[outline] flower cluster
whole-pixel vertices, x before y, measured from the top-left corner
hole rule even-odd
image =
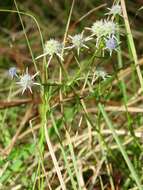
[[[34,82],[34,78],[38,75],[39,72],[35,73],[34,75],[30,75],[28,72],[28,68],[27,68],[25,73],[22,75],[18,76],[17,71],[18,70],[14,67],[11,67],[9,70],[9,76],[13,79],[14,77],[18,77],[16,78],[20,81],[16,82],[21,88],[22,92],[22,95],[26,90],[30,90],[31,94],[32,92],[32,86],[36,85],[40,85],[40,83],[38,83]]]
[[[95,22],[94,22],[91,28],[87,28],[90,30],[91,30],[92,34],[96,36],[98,38],[109,36],[114,35],[116,31],[116,25],[113,21],[103,20],[99,20]]]
[[[72,36],[70,35],[68,35],[68,39],[67,41],[71,44],[68,46],[62,46],[64,45],[60,42],[54,39],[49,39],[51,40],[46,41],[45,46],[43,52],[44,53],[40,55],[35,59],[38,59],[44,56],[49,56],[48,66],[49,64],[49,63],[53,57],[55,55],[60,58],[61,61],[63,61],[63,55],[62,50],[69,50],[74,48],[77,50],[77,54],[79,55],[82,48],[86,48],[87,49],[89,48],[87,44],[88,41],[94,41],[94,37],[96,41],[95,47],[98,48],[102,47],[102,50],[108,50],[111,57],[113,51],[115,50],[116,51],[119,44],[119,43],[116,37],[116,33],[118,32],[118,28],[119,28],[117,24],[113,19],[111,20],[108,18],[106,19],[97,20],[97,21],[93,23],[91,27],[84,28],[88,30],[92,33],[88,36],[83,37],[85,36],[83,34],[84,32],[79,33]],[[108,8],[109,12],[104,15],[114,15],[114,17],[117,15],[121,16],[121,7],[119,4],[115,4],[110,8]]]
[[[108,15],[108,18],[103,19],[95,21],[92,25],[93,26],[84,28],[91,32],[88,36],[84,35],[85,30],[78,34],[72,35],[68,35],[68,39],[66,41],[66,45],[61,42],[55,39],[51,39],[45,42],[43,53],[36,58],[37,59],[41,58],[45,56],[49,57],[47,66],[53,58],[57,56],[61,61],[64,61],[63,54],[64,56],[64,50],[69,51],[72,49],[76,49],[78,57],[81,49],[89,49],[88,43],[91,41],[96,44],[95,45],[96,49],[103,50],[103,54],[105,50],[107,50],[111,56],[113,51],[117,51],[117,48],[120,43],[117,39],[116,36],[119,27],[118,26],[114,19],[116,15],[121,16],[122,10],[121,11],[121,6],[119,4],[115,4],[110,8],[108,8],[109,12],[104,15]],[[17,70],[15,67],[11,67],[8,72],[9,77],[12,79],[16,78],[17,82],[16,83],[20,86],[22,90],[22,94],[27,90],[29,90],[32,94],[32,87],[35,85],[39,85],[41,84],[35,82],[34,79],[38,74],[38,72],[33,75],[29,75],[28,69],[26,69],[26,72],[22,75],[18,75]],[[104,69],[96,69],[95,73],[94,74],[96,78],[100,78],[104,80],[109,77],[109,76]],[[110,15],[112,16],[111,18],[110,20]]]
[[[103,40],[106,41],[106,38],[112,38],[112,37],[116,38],[115,36],[117,29],[117,24],[112,21],[104,20],[99,20],[95,22],[94,22],[92,26],[90,27],[92,28],[86,28],[92,32],[92,36],[96,36],[96,46],[97,48],[101,40],[102,42]]]

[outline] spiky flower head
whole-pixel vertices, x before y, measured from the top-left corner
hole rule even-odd
[[[105,26],[104,31],[104,36],[110,36],[113,35],[111,36],[115,35],[115,33],[117,29],[117,28],[116,24],[112,21],[106,21],[105,19],[104,24],[104,28]]]
[[[104,26],[103,28],[104,22],[104,20],[96,20],[98,21],[94,22],[92,26],[90,27],[92,28],[88,28],[92,31],[93,35],[96,35],[98,37],[102,36],[104,31]]]
[[[77,34],[73,36],[70,36],[69,34],[70,39],[71,37],[72,43],[76,48],[79,48],[83,46],[84,45],[83,42],[84,42],[83,35],[81,34]]]
[[[95,35],[99,38],[105,36],[103,37],[108,36],[110,36],[114,34],[115,34],[117,28],[115,23],[112,21],[102,20],[98,20],[100,21],[96,21],[95,24],[94,22],[91,28],[88,28],[92,31],[93,35]]]
[[[63,45],[62,47],[62,45],[59,41],[52,39],[51,39],[45,43],[44,52],[49,55],[52,56],[55,54],[57,54],[57,55],[61,53]]]
[[[42,57],[46,55],[50,55],[48,56],[53,57],[55,55],[56,55],[61,59],[63,59],[61,55],[63,46],[62,43],[61,43],[58,41],[54,39],[49,39],[51,40],[46,41],[44,48],[44,53],[36,58],[37,59]]]
[[[17,68],[16,67],[12,67],[8,70],[8,74],[11,78],[12,79],[15,77],[17,77]]]
[[[108,75],[108,74],[105,70],[105,68],[104,70],[101,66],[101,68],[97,68],[94,74],[96,75],[96,78],[103,78],[101,79],[105,80],[110,77],[112,76]]]
[[[81,48],[83,47],[88,48],[87,44],[86,46],[85,43],[93,38],[89,37],[85,37],[84,39],[83,33],[82,31],[82,33],[74,35],[75,36],[71,36],[69,35],[70,40],[71,38],[72,45],[66,48],[69,49],[67,48],[71,49],[69,48],[74,48],[74,46],[77,50],[79,56],[80,47]]]
[[[106,8],[110,11],[104,15],[115,15],[113,16],[117,15],[121,15],[122,9],[121,11],[121,6],[118,4],[113,5],[111,8]]]
[[[34,85],[40,85],[40,84],[33,81],[33,79],[37,76],[39,72],[38,72],[31,76],[28,72],[28,67],[26,70],[26,73],[20,76],[20,81],[16,83],[21,86],[22,90],[22,95],[28,88],[32,94],[32,90],[31,87]]]
[[[102,37],[106,37],[115,36],[116,30],[117,30],[117,26],[116,23],[112,22],[114,21],[102,20],[98,20],[100,21],[96,21],[95,24],[94,22],[91,28],[87,28],[90,30],[91,30],[93,36],[95,35],[97,37],[97,41],[96,46],[97,46],[99,41]]]
[[[106,39],[106,43],[105,41],[106,45],[105,49],[109,50],[110,54],[111,57],[112,53],[113,50],[117,51],[117,46],[118,44],[116,38],[115,39],[112,35],[112,37],[108,37],[110,38]]]

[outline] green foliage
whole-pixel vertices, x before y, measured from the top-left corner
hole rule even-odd
[[[141,17],[142,7],[137,7],[137,2],[131,1],[127,1],[127,7],[124,6],[124,0],[120,0],[123,15],[105,16],[108,11],[103,1],[87,0],[77,0],[72,5],[72,1],[63,0],[57,1],[51,1],[40,0],[26,1],[15,0],[13,1],[1,1],[0,10],[1,31],[0,38],[1,43],[0,52],[0,98],[0,185],[0,189],[4,190],[11,189],[46,190],[47,189],[78,190],[87,189],[91,190],[96,189],[121,189],[125,190],[134,189],[142,190],[143,177],[142,160],[143,156],[142,152],[142,127],[143,123],[142,114],[142,76],[143,72],[139,66],[142,62],[142,40]],[[45,42],[52,38],[54,38],[55,45],[61,43],[64,38],[65,42],[65,49],[55,47],[51,54],[51,49],[47,49],[48,54],[44,56],[45,50]],[[108,52],[106,45],[106,40],[111,37],[117,40],[119,46],[112,52]],[[21,76],[25,76],[26,67],[28,70],[28,76],[33,78],[26,77],[23,84],[27,87],[22,95],[17,83]],[[92,28],[93,24],[100,19],[104,19],[101,32],[93,34]],[[105,23],[112,20],[116,23],[120,30],[111,31],[110,27],[103,27]],[[8,69],[12,66],[17,67],[17,75],[12,81],[8,74]],[[80,39],[76,36],[79,41],[75,43],[70,39],[68,35],[74,36],[79,33]],[[108,7],[112,7],[113,1],[109,1]],[[38,87],[34,87],[36,82],[40,84]],[[32,76],[38,71],[36,78]],[[113,32],[112,36],[105,35]],[[91,37],[89,41],[86,41],[87,37]],[[128,10],[128,15],[126,15],[126,7]],[[32,93],[28,90],[30,86]],[[129,16],[130,24],[127,17],[127,16]],[[134,19],[131,15],[135,15]],[[114,3],[120,2],[117,0]]]

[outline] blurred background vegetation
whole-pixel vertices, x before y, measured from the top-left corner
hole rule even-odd
[[[40,101],[38,95],[32,95],[28,93],[24,96],[19,96],[17,89],[7,77],[7,71],[12,66],[16,66],[19,70],[19,72],[24,71],[27,66],[33,74],[34,70],[32,60],[26,42],[22,27],[18,15],[14,13],[0,11],[0,110],[0,150],[1,154],[0,165],[0,190],[14,190],[19,189],[24,190],[41,189],[48,189],[48,187],[44,187],[42,180],[41,174],[37,177],[39,181],[34,186],[37,169],[37,157],[33,155],[36,154],[33,138],[28,132],[30,127],[28,122],[35,117],[34,126],[38,128],[40,122],[39,111],[36,105]],[[17,0],[19,10],[33,15],[37,20],[41,28],[44,40],[48,40],[52,37],[62,41],[64,35],[72,0]],[[94,176],[95,164],[97,169],[102,157],[91,154],[87,159],[83,160],[83,177],[87,189],[92,190],[97,190],[101,189],[99,184],[103,181],[104,185],[106,184],[106,189],[110,190],[110,179],[105,168],[108,165],[111,170],[116,190],[123,189],[130,189],[134,183],[128,175],[130,175],[119,151],[115,151],[109,150],[108,159],[109,165],[104,164],[99,175],[99,181],[94,185],[90,186],[90,179]],[[75,0],[75,4],[69,28],[69,34],[75,34],[82,31],[85,27],[90,27],[94,21],[102,18],[107,11],[106,7],[111,7],[114,2],[110,0]],[[127,0],[126,2],[129,19],[135,42],[137,52],[139,60],[143,55],[143,44],[141,39],[143,39],[143,29],[142,25],[143,21],[143,0]],[[42,53],[42,48],[38,30],[33,20],[29,17],[22,15],[22,19],[35,57]],[[86,134],[85,127],[77,129],[76,124],[78,105],[73,101],[66,106],[64,116],[68,125],[73,127],[70,132],[72,137],[78,131],[79,134]],[[128,144],[127,151],[139,173],[142,172],[142,149],[136,137],[135,140]],[[52,162],[48,155],[45,147],[44,162],[49,173],[51,185],[53,190],[58,187],[58,181],[52,167]],[[97,59],[97,64],[104,67],[111,74],[119,69],[116,66],[116,54],[111,58]],[[124,65],[122,69],[127,68],[132,62],[129,55],[126,35],[122,35],[122,42]],[[111,104],[119,104],[123,99],[120,87],[113,87],[113,92],[109,95],[112,99]],[[119,117],[113,113],[111,117],[116,124],[120,127],[129,125],[126,122],[126,114],[121,114]],[[16,10],[13,0],[0,0],[0,10]],[[138,127],[143,125],[142,113],[132,114],[130,120],[133,125]],[[136,82],[136,76],[134,82],[130,82],[129,78],[127,89],[129,98],[137,90],[139,86]],[[75,72],[77,65],[70,60],[73,59],[69,56],[65,65],[71,74]],[[10,151],[7,148],[20,126],[22,129],[18,137],[17,141]],[[52,80],[52,74],[57,72],[56,77],[58,74],[57,64],[53,62],[50,66],[50,75]],[[80,146],[75,151],[82,155],[81,150],[88,154],[88,148],[86,151],[86,141]],[[58,110],[55,109],[55,116],[57,113],[57,125],[60,126],[62,121],[58,114]],[[58,141],[56,137],[52,136],[53,143],[56,147]],[[80,18],[92,10],[94,11],[80,21]],[[7,102],[10,92],[12,92],[11,101]],[[62,164],[60,153],[57,150],[57,155]],[[87,53],[82,56],[82,62],[87,61],[83,59]],[[72,190],[72,187],[68,183],[68,189]],[[90,151],[97,145],[96,141]],[[102,92],[103,95],[108,96],[108,93]],[[35,105],[30,109],[31,102]],[[93,101],[91,99],[89,105],[92,105]],[[64,138],[64,129],[61,132]],[[123,26],[123,20],[119,25]],[[100,7],[95,11],[95,7]],[[125,33],[124,28],[122,33]],[[107,90],[110,91],[110,86]],[[52,130],[49,132],[52,134]],[[112,142],[112,137],[110,142]]]

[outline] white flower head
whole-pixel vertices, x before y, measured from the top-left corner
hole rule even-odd
[[[104,36],[112,36],[110,35],[114,36],[116,31],[117,31],[117,27],[116,23],[112,22],[114,21],[109,21],[105,20],[104,23],[104,28],[105,26],[104,32]]]
[[[80,51],[80,50],[83,46],[84,47],[88,49],[88,47],[89,46],[85,45],[85,43],[93,38],[89,37],[85,37],[84,39],[83,33],[82,31],[82,33],[74,35],[75,36],[71,36],[69,35],[70,40],[71,38],[72,45],[68,47],[67,46],[67,50],[69,48],[76,48],[77,50],[78,56]]]
[[[22,90],[22,95],[28,88],[32,94],[32,90],[31,87],[34,85],[40,85],[40,84],[33,81],[33,79],[37,76],[39,72],[38,72],[31,76],[28,72],[28,67],[26,70],[26,73],[20,76],[20,81],[16,83],[19,84],[21,86]]]
[[[118,4],[113,5],[111,8],[106,8],[110,11],[104,15],[115,15],[113,16],[120,15],[121,17],[121,11],[122,13],[121,6]]]
[[[54,54],[58,55],[61,54],[61,53],[63,46],[59,41],[52,39],[51,39],[45,43],[44,52],[45,53],[48,55],[53,56]]]
[[[58,41],[54,39],[49,39],[51,40],[46,41],[44,48],[44,53],[36,58],[37,59],[38,59],[44,56],[49,55],[51,59],[54,55],[57,55],[62,61],[63,59],[63,58],[61,54],[62,54],[63,44]]]
[[[92,28],[89,28],[93,34],[94,35],[96,35],[98,37],[102,36],[105,29],[103,26],[104,24],[104,20],[96,20],[98,21],[94,22],[92,26],[90,27]]]
[[[96,76],[96,80],[98,78],[103,78],[101,79],[105,80],[110,77],[112,76],[108,75],[108,73],[101,67],[102,68],[97,68],[94,74]]]
[[[115,36],[115,33],[117,29],[117,27],[116,23],[112,22],[114,21],[103,20],[99,20],[94,23],[93,24],[91,27],[92,28],[86,28],[90,30],[91,30],[92,34],[93,37],[95,35],[97,38],[96,47],[98,44],[99,40],[103,37]]]

